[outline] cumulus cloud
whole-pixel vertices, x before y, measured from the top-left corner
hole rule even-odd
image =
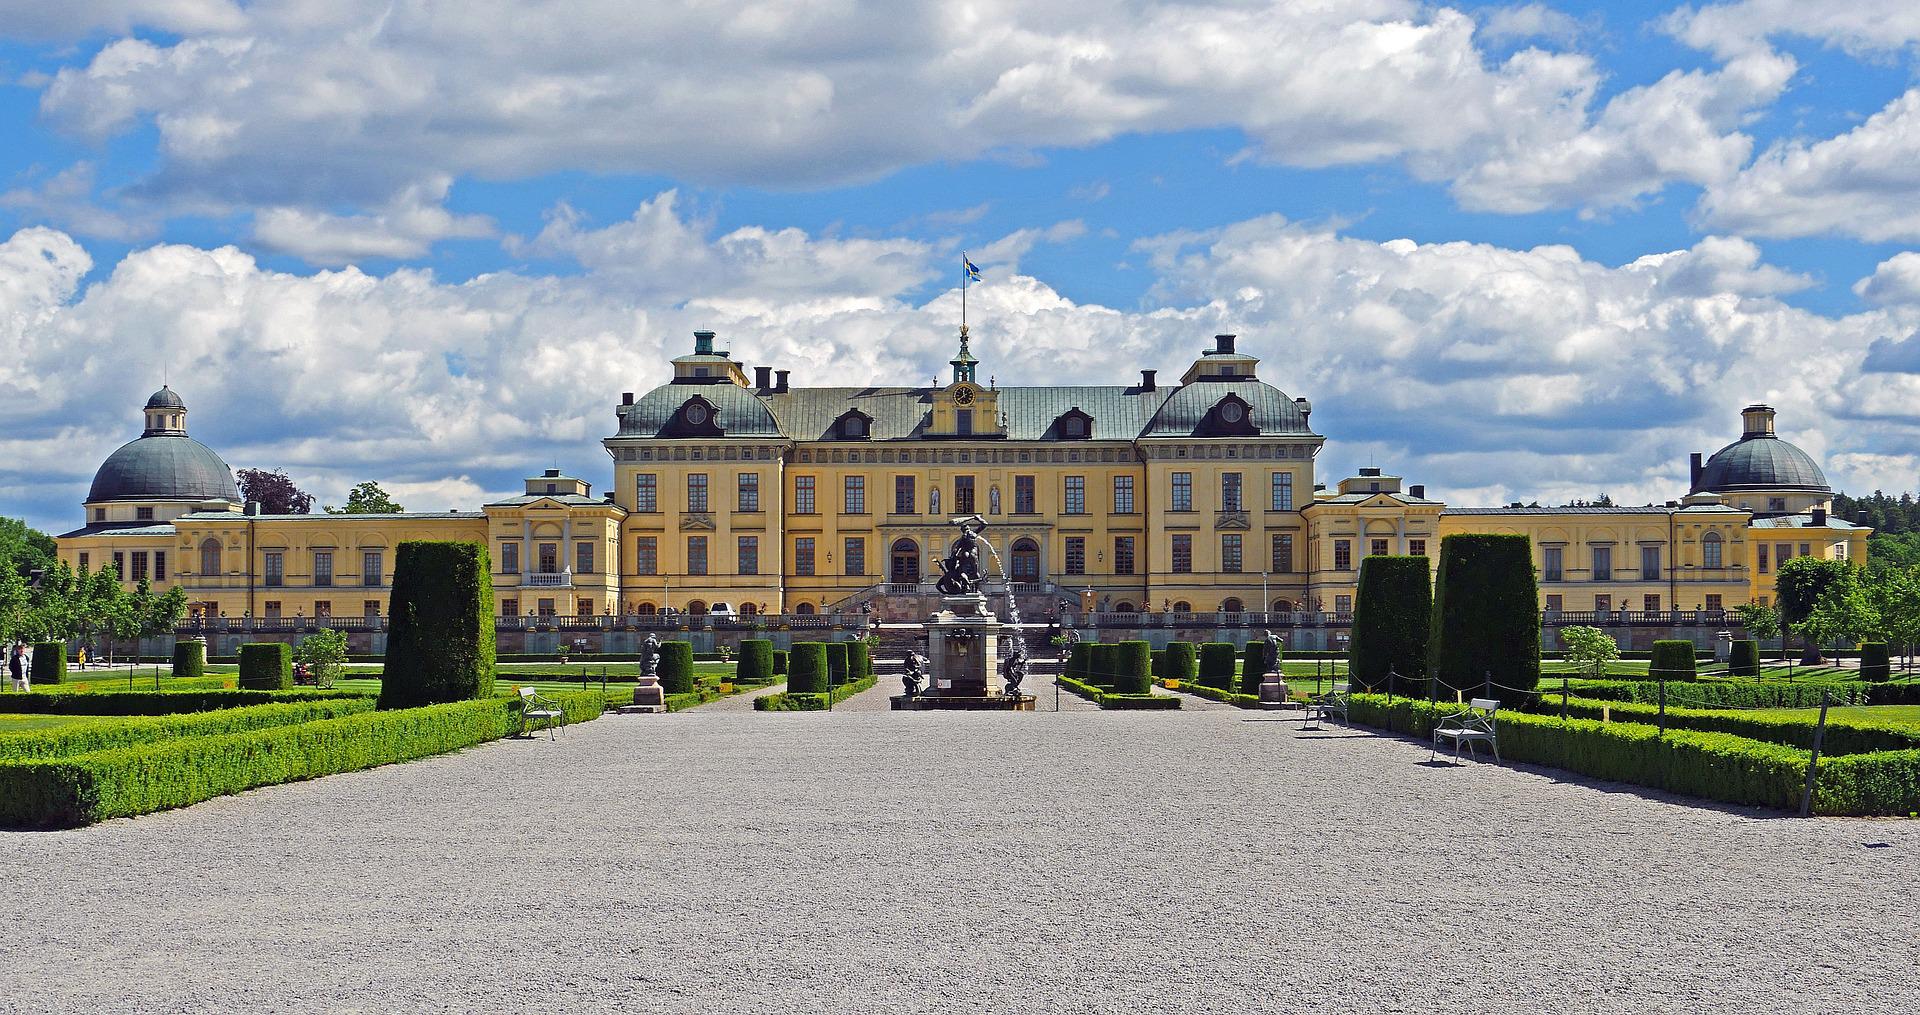
[[[1920,253],[1908,251],[1899,253],[1877,265],[1873,274],[1856,282],[1852,291],[1866,301],[1880,305],[1907,305],[1920,308]]]
[[[1920,240],[1920,178],[1912,169],[1920,159],[1920,88],[1910,89],[1852,131],[1813,143],[1786,143],[1770,149],[1743,171],[1706,191],[1699,208],[1700,218],[1716,227],[1760,235],[1792,237],[1835,233],[1875,242]]]
[[[295,207],[276,207],[259,210],[254,216],[252,238],[268,248],[293,254],[313,264],[341,265],[370,258],[411,259],[425,255],[434,243],[447,238],[474,238],[494,235],[494,223],[487,216],[453,214],[443,206],[452,182],[445,176],[405,189],[384,207],[370,213],[344,215]]]
[[[141,27],[179,33],[239,30],[245,21],[238,4],[228,0],[64,0],[58,4],[33,0],[0,0],[0,20],[11,37],[59,41],[79,39],[99,31],[125,33]]]
[[[1236,126],[1250,138],[1254,158],[1307,167],[1399,160],[1420,178],[1452,183],[1462,204],[1495,211],[1629,204],[1676,180],[1708,183],[1746,159],[1749,141],[1735,129],[1742,112],[1775,96],[1791,62],[1751,51],[1721,70],[1680,73],[1591,107],[1604,76],[1587,55],[1528,47],[1499,60],[1480,50],[1469,14],[1406,0],[1347,0],[1335,4],[1086,2],[1069,13],[1013,0],[772,5],[736,0],[696,7],[582,2],[532,10],[513,0],[475,0],[454,16],[424,3],[349,0],[325,6],[269,2],[179,28],[176,42],[123,37],[56,74],[41,96],[44,115],[74,133],[102,140],[151,121],[164,158],[145,189],[157,196],[291,209],[378,208],[421,182],[447,177],[519,178],[559,169],[666,174],[689,182],[803,187],[871,178],[907,165],[1099,143],[1123,134]],[[1533,4],[1492,13],[1490,30],[1551,36],[1563,26],[1551,10]],[[314,212],[270,213],[268,225],[305,226]],[[366,223],[323,223],[356,245]]]
[[[1699,7],[1684,7],[1666,17],[1666,26],[1677,37],[1691,45],[1730,57],[1766,48],[1771,37],[1792,36],[1817,40],[1855,54],[1883,54],[1920,44],[1920,8],[1907,0],[1847,0],[1841,3],[1808,3],[1803,0],[1742,0]]]
[[[1540,3],[1526,3],[1490,10],[1486,15],[1480,29],[1482,36],[1492,40],[1507,41],[1539,39],[1569,44],[1577,39],[1581,31],[1580,23],[1571,16]]]
[[[0,206],[36,223],[52,225],[83,236],[125,241],[151,238],[159,229],[161,217],[155,210],[114,207],[118,202],[103,199],[97,192],[95,166],[89,161],[80,161],[23,186],[0,192]]]
[[[795,230],[716,230],[665,193],[627,220],[596,229],[562,215],[534,243],[580,264],[567,274],[496,273],[453,284],[422,270],[272,272],[238,249],[165,245],[132,252],[84,289],[92,263],[82,246],[54,229],[23,230],[0,246],[0,420],[38,456],[0,459],[0,488],[32,489],[24,512],[53,525],[70,519],[94,464],[137,429],[139,401],[164,377],[189,398],[195,431],[237,465],[284,467],[336,502],[353,482],[373,477],[435,509],[512,491],[525,471],[555,463],[595,481],[607,470],[595,441],[610,430],[618,393],[659,384],[695,329],[712,328],[742,362],[793,368],[797,385],[926,381],[954,352],[959,292],[918,293],[953,251],[903,239],[848,240]],[[1662,501],[1684,489],[1685,454],[1731,440],[1741,405],[1763,399],[1781,408],[1781,428],[1851,484],[1843,455],[1920,455],[1909,419],[1920,400],[1920,365],[1899,341],[1920,323],[1896,307],[1831,318],[1777,300],[1805,280],[1766,264],[1750,241],[1725,237],[1611,266],[1556,245],[1519,250],[1475,243],[1374,242],[1269,216],[1210,231],[1173,233],[1141,241],[1137,253],[1159,282],[1140,310],[1077,303],[1008,261],[971,292],[969,312],[982,371],[1006,383],[1116,383],[1145,366],[1176,376],[1217,332],[1237,332],[1269,381],[1315,401],[1314,423],[1333,439],[1320,467],[1331,475],[1368,462],[1387,463],[1457,501],[1590,496]]]

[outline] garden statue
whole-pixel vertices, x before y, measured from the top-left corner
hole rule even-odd
[[[979,589],[982,579],[980,559],[985,543],[979,534],[987,527],[984,519],[977,514],[957,521],[962,533],[954,540],[947,556],[941,563],[943,573],[936,585],[941,593],[948,596],[958,596],[976,593]]]
[[[902,677],[905,697],[909,699],[915,698],[919,693],[924,682],[920,659],[916,652],[910,650],[905,657],[904,666]]]
[[[1019,696],[1020,686],[1026,675],[1028,661],[1024,645],[1024,639],[1015,637],[1011,653],[1002,663],[1003,693],[1008,696]]]
[[[642,675],[648,677],[656,677],[660,656],[660,642],[655,634],[650,633],[644,643],[641,651]]]
[[[1265,672],[1278,672],[1281,654],[1281,642],[1270,628],[1265,633]]]

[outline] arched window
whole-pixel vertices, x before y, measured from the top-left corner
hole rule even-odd
[[[811,603],[802,601],[795,606],[794,612],[799,615],[813,615],[815,611]]]
[[[200,554],[200,573],[204,576],[215,576],[223,574],[222,563],[222,549],[220,541],[216,538],[210,537],[201,543]]]
[[[636,615],[649,616],[655,615],[657,611],[657,607],[652,602],[641,602],[636,606],[635,611]]]
[[[1177,601],[1173,603],[1173,611],[1177,613],[1188,613],[1192,610],[1190,602],[1184,601]]]
[[[698,600],[692,600],[687,605],[686,611],[689,615],[698,616],[707,614],[707,605],[704,601]]]
[[[889,581],[898,584],[908,584],[917,583],[920,578],[920,560],[917,542],[909,538],[900,538],[891,545],[890,552]]]
[[[1132,613],[1136,612],[1134,605],[1126,601],[1122,601],[1114,605],[1114,611],[1120,613]]]
[[[1272,612],[1279,613],[1289,613],[1294,612],[1294,604],[1288,600],[1283,598],[1274,600],[1272,607]]]
[[[1230,597],[1222,601],[1221,608],[1221,612],[1234,613],[1243,612],[1243,605],[1241,599]]]
[[[757,615],[758,611],[756,604],[749,602],[743,602],[740,607],[739,613],[744,616],[750,616]]]
[[[1039,578],[1039,549],[1036,541],[1028,537],[1022,537],[1013,543],[1011,549],[1011,580],[1018,582],[1037,582]]]
[[[1707,531],[1702,538],[1703,566],[1709,568],[1718,568],[1723,566],[1723,544],[1721,535],[1715,531]]]

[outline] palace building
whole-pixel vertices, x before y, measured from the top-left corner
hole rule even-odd
[[[1867,530],[1829,515],[1832,492],[1816,462],[1775,433],[1772,408],[1748,407],[1741,437],[1710,457],[1694,456],[1692,489],[1672,503],[1639,507],[1450,507],[1376,468],[1322,487],[1313,467],[1325,438],[1311,427],[1312,405],[1259,377],[1259,360],[1222,334],[1170,384],[1145,369],[1131,383],[1093,386],[983,386],[965,335],[943,386],[792,387],[789,369],[746,368],[699,331],[690,354],[672,359],[673,379],[641,395],[623,395],[603,446],[612,461],[612,487],[596,498],[589,482],[549,470],[526,481],[523,493],[467,511],[381,515],[264,515],[241,501],[226,462],[187,434],[187,404],[164,386],[145,405],[145,431],[102,464],[84,504],[85,525],[59,537],[61,558],[79,567],[111,566],[127,581],[186,587],[196,621],[269,628],[289,621],[376,629],[385,615],[394,546],[408,539],[477,540],[489,547],[503,628],[565,617],[603,627],[664,611],[802,616],[873,609],[883,616],[921,616],[935,599],[930,581],[959,516],[983,515],[995,573],[1028,618],[1055,613],[1208,615],[1262,624],[1344,627],[1362,558],[1377,554],[1437,555],[1439,538],[1455,532],[1515,532],[1532,538],[1545,617],[1720,611],[1772,595],[1771,570],[1797,555],[1864,560]]]

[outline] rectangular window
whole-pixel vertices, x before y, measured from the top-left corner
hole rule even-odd
[[[154,519],[154,509],[151,507],[138,507],[136,510],[136,520],[148,521]]]
[[[581,598],[576,601],[576,615],[584,617],[589,617],[593,615],[593,610],[594,604],[592,598]]]
[[[1558,594],[1550,594],[1545,597],[1545,610],[1550,613],[1558,613],[1563,611],[1563,597]]]
[[[502,599],[500,602],[500,614],[504,617],[511,617],[518,616],[518,608],[519,604],[517,599]]]
[[[153,577],[156,582],[167,581],[167,559],[165,551],[155,551],[153,555]]]
[[[147,577],[148,553],[143,551],[134,551],[131,557],[131,580],[137,582]]]
[[[332,553],[328,551],[315,551],[313,555],[313,585],[317,587],[330,587],[333,583],[333,568]]]
[[[904,475],[895,477],[895,500],[894,513],[908,515],[915,513],[916,495],[916,481],[914,476]]]
[[[1661,609],[1661,596],[1656,594],[1648,594],[1643,597],[1643,611],[1651,613],[1658,613]]]
[[[866,514],[865,487],[865,476],[849,475],[844,478],[844,491],[843,512],[849,514]]]
[[[1761,543],[1756,545],[1757,563],[1758,573],[1763,574],[1769,574],[1769,548],[1768,544]]]
[[[545,574],[556,574],[559,570],[559,547],[557,543],[541,543],[537,545],[538,565],[538,573]]]
[[[1646,581],[1658,580],[1661,575],[1661,548],[1657,546],[1641,546],[1640,579]]]
[[[1338,614],[1350,614],[1352,611],[1352,599],[1351,595],[1335,595],[1335,612]]]
[[[1173,472],[1171,479],[1171,496],[1170,511],[1185,512],[1193,510],[1192,487],[1192,472]]]
[[[1115,536],[1114,550],[1115,558],[1114,573],[1120,575],[1134,575],[1136,566],[1135,557],[1135,537],[1129,536]]]
[[[1271,509],[1275,511],[1293,511],[1293,474],[1289,472],[1276,472],[1272,474]]]
[[[687,476],[687,511],[692,512],[705,512],[709,510],[708,483],[708,475],[701,473],[692,473]]]
[[[315,619],[332,619],[331,600],[320,600],[315,602]]]
[[[1351,540],[1337,538],[1334,542],[1334,571],[1349,571],[1353,569]]]
[[[638,474],[636,480],[635,512],[658,512],[658,474]]]
[[[114,552],[112,555],[112,569],[115,575],[118,580],[124,581],[126,577],[126,567],[125,556],[123,552]]]
[[[956,476],[954,480],[954,512],[962,515],[975,513],[975,476]]]
[[[1596,595],[1594,608],[1596,612],[1610,612],[1612,609],[1612,600],[1610,595]]]
[[[1593,562],[1592,575],[1592,581],[1612,581],[1611,548],[1604,546],[1596,546],[1591,549]]]
[[[659,571],[657,536],[643,536],[637,538],[636,549],[636,574],[646,576],[657,575]]]
[[[1543,582],[1558,582],[1563,580],[1563,547],[1545,547],[1543,551]]]
[[[369,619],[377,619],[380,615],[381,601],[377,599],[363,600],[363,617]]]
[[[958,409],[956,413],[956,433],[960,435],[972,435],[973,431],[973,411],[969,409]]]
[[[816,514],[815,485],[815,476],[795,476],[795,488],[794,511],[799,514]]]
[[[1078,515],[1086,513],[1085,483],[1085,476],[1066,476],[1065,481],[1063,513],[1067,514]]]
[[[737,510],[743,512],[756,512],[760,510],[759,495],[759,473],[740,473],[737,478]]]
[[[1113,505],[1113,511],[1117,514],[1129,514],[1134,513],[1134,476],[1114,476]]]
[[[1716,533],[1709,532],[1707,538],[1702,541],[1703,561],[1703,566],[1707,568],[1720,568],[1722,564],[1722,553],[1723,543]]]
[[[743,575],[755,575],[759,574],[758,551],[758,536],[737,536],[738,574]]]
[[[1370,540],[1370,554],[1376,556],[1386,556],[1389,552],[1389,540],[1382,538],[1375,538]]]
[[[90,553],[86,552],[80,552],[77,557],[78,565],[78,570],[84,571],[89,568]]]
[[[542,617],[552,617],[557,613],[555,599],[547,598],[542,598],[537,601],[537,607],[538,615]]]
[[[704,536],[690,536],[687,540],[687,574],[696,576],[708,574],[708,538]]]
[[[816,574],[815,555],[815,537],[798,537],[795,541],[794,561],[795,565],[795,574],[799,576],[812,576]]]
[[[285,578],[283,553],[278,551],[268,551],[263,554],[264,561],[263,576],[263,583],[269,587],[279,587],[284,585]]]
[[[865,563],[865,537],[846,537],[843,546],[845,572],[846,576],[862,576],[867,573]]]
[[[1241,573],[1243,569],[1242,542],[1242,535],[1235,533],[1222,534],[1222,570],[1227,573]]]
[[[1187,574],[1193,572],[1192,538],[1190,534],[1181,533],[1172,535],[1171,554],[1171,569],[1172,573]]]
[[[1221,511],[1238,512],[1244,510],[1242,495],[1242,474],[1236,473],[1223,473],[1221,477]]]
[[[383,554],[378,551],[363,551],[362,560],[362,581],[364,585],[373,586],[380,586],[383,581]]]
[[[1271,535],[1270,554],[1270,570],[1279,573],[1290,573],[1294,570],[1293,563],[1293,535],[1286,533],[1276,533]]]
[[[1032,514],[1036,513],[1035,500],[1035,477],[1031,475],[1015,475],[1014,480],[1014,500],[1013,513],[1018,514]]]
[[[592,574],[594,570],[594,543],[581,541],[576,543],[576,558],[574,568],[575,574]]]
[[[1426,540],[1422,539],[1409,539],[1409,555],[1414,556],[1425,556],[1427,551],[1426,548]]]
[[[1069,575],[1086,575],[1085,538],[1076,536],[1065,537],[1065,573]]]
[[[1723,610],[1723,600],[1721,594],[1707,594],[1705,597],[1705,609],[1710,612],[1719,612]]]
[[[1769,498],[1768,505],[1768,511],[1771,513],[1784,513],[1786,510],[1786,502],[1784,498]]]
[[[1792,558],[1792,544],[1788,543],[1783,543],[1778,546],[1776,554],[1776,566],[1783,566]]]
[[[263,606],[263,614],[266,619],[280,619],[282,612],[282,605],[280,601],[264,601]]]
[[[500,549],[501,572],[505,574],[517,574],[520,570],[519,556],[520,544],[516,541],[502,541]]]
[[[1798,546],[1797,556],[1804,557],[1811,555],[1811,545],[1808,543],[1800,543]]]

